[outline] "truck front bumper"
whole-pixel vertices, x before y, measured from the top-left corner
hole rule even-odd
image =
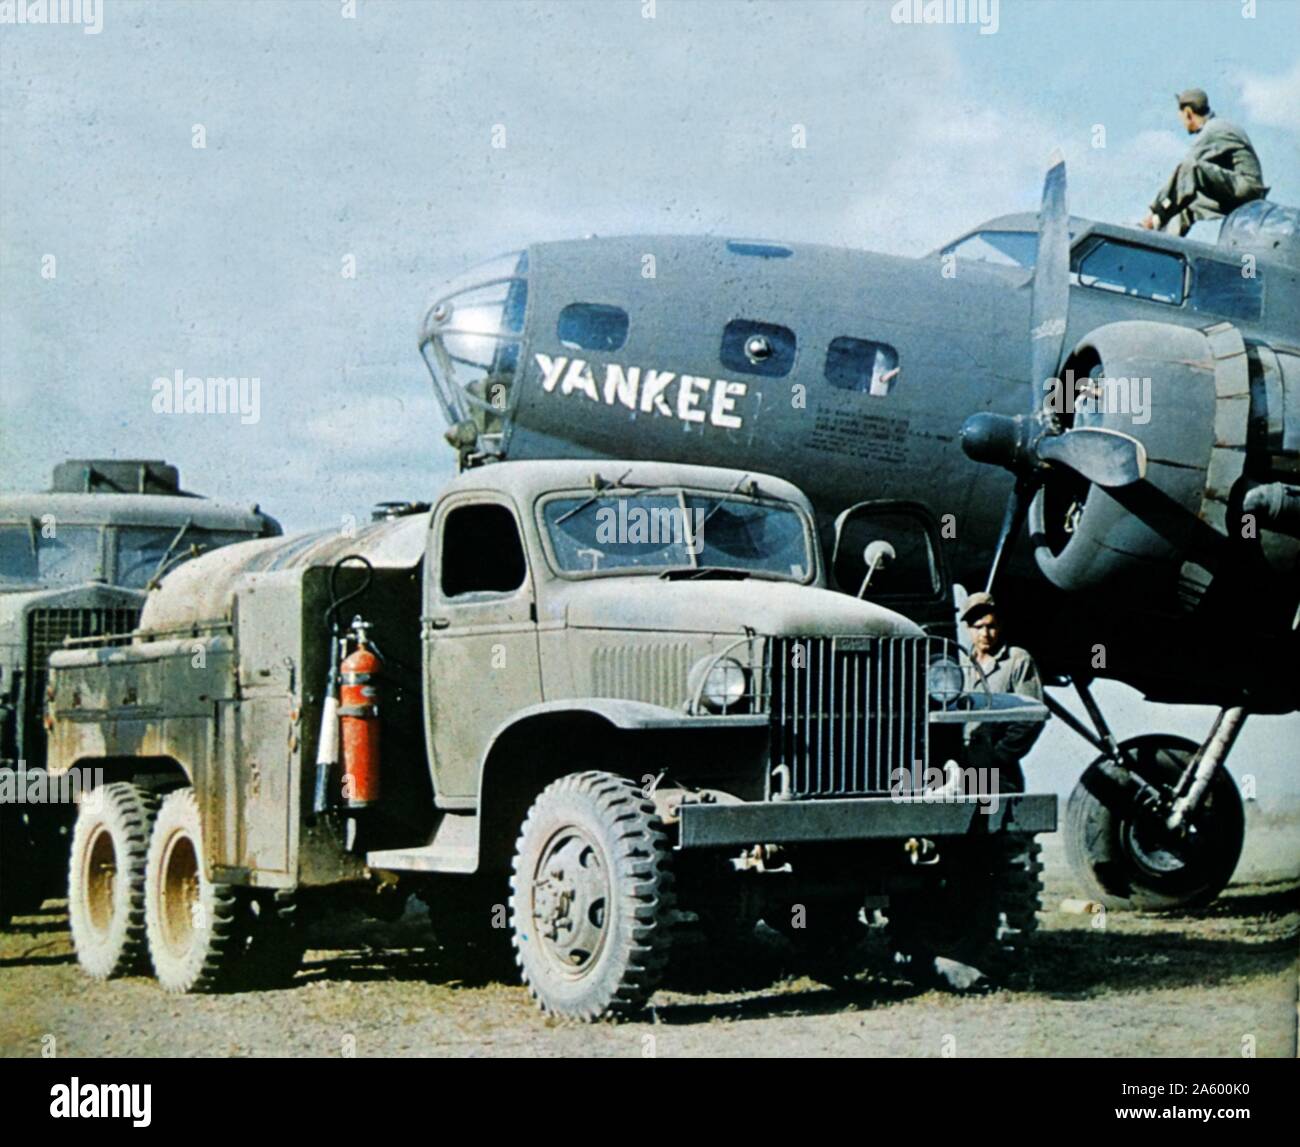
[[[896,839],[915,836],[946,837],[1005,832],[1031,834],[1057,830],[1057,796],[1049,794],[1010,794],[996,798],[924,799],[895,800],[889,797],[751,802],[732,804],[694,803],[680,805],[679,849],[781,843]]]

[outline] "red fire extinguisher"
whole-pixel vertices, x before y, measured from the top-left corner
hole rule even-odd
[[[371,626],[358,616],[353,619],[351,637],[357,646],[340,665],[340,699],[339,710],[344,792],[347,808],[364,809],[378,802],[380,795],[380,747],[379,680],[384,663],[368,642],[367,631]]]

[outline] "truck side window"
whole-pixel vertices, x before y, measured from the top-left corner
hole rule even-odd
[[[526,575],[526,562],[517,524],[511,510],[498,504],[478,504],[458,507],[450,511],[444,521],[441,554],[441,586],[444,597],[450,598],[473,593],[507,593],[521,587]]]

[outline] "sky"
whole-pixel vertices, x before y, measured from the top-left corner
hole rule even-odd
[[[64,457],[158,457],[179,464],[186,488],[263,506],[291,529],[334,525],[385,498],[429,498],[454,470],[415,337],[435,285],[480,261],[534,241],[591,234],[690,232],[822,242],[919,255],[991,215],[1036,208],[1048,154],[1059,146],[1069,163],[1071,210],[1096,218],[1133,223],[1186,146],[1172,93],[1188,86],[1206,87],[1217,110],[1251,133],[1276,200],[1300,204],[1300,4],[1289,0],[999,0],[995,25],[895,23],[896,3],[678,0],[438,3],[419,0],[103,0],[101,29],[3,22],[5,8],[32,0],[0,0],[0,489],[41,489]],[[176,374],[260,379],[258,418],[155,412],[155,380]],[[1261,751],[1300,727],[1260,722]],[[1208,726],[1205,713],[1176,719]]]

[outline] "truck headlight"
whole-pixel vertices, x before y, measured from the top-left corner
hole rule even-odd
[[[736,659],[725,656],[706,658],[696,664],[690,675],[690,694],[693,700],[698,695],[701,704],[713,713],[734,712],[740,707],[748,691],[748,670]]]
[[[943,656],[931,661],[927,674],[927,688],[930,698],[938,704],[947,706],[961,696],[965,688],[965,675],[958,662],[951,658]]]

